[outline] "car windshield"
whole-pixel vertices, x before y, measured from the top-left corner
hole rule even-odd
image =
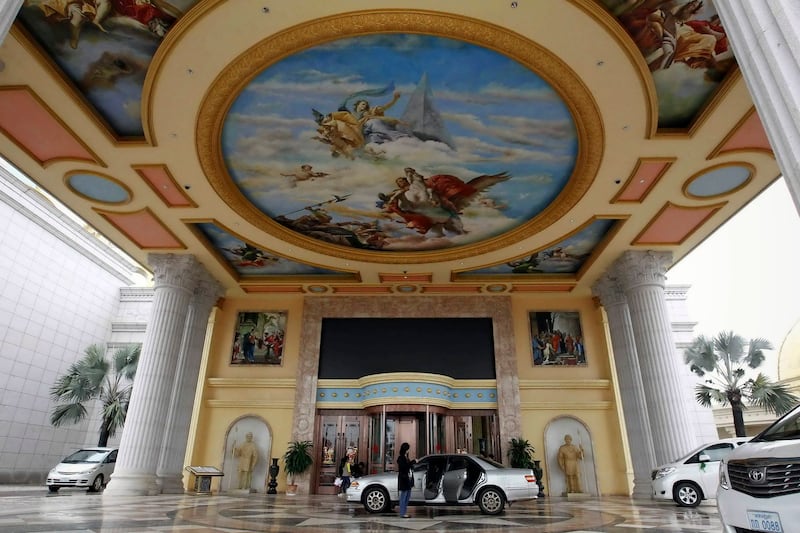
[[[80,450],[65,458],[61,463],[101,463],[103,460],[109,451],[91,450]]]
[[[769,427],[751,441],[773,441],[797,439],[800,438],[800,406],[799,406]]]

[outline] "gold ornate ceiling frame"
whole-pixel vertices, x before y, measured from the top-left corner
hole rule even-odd
[[[376,263],[408,264],[451,261],[494,251],[514,244],[543,230],[568,213],[589,189],[600,166],[604,147],[604,133],[600,113],[589,90],[572,70],[552,52],[523,36],[487,22],[452,14],[415,10],[376,10],[342,14],[313,20],[284,30],[268,37],[244,52],[228,65],[209,88],[202,102],[196,126],[197,151],[201,166],[215,191],[228,206],[264,232],[288,243],[333,257]],[[313,46],[344,38],[378,34],[383,33],[403,33],[422,34],[455,39],[491,49],[512,59],[534,72],[551,85],[570,109],[576,128],[578,147],[575,166],[566,186],[552,203],[531,220],[504,234],[478,243],[440,251],[407,252],[366,251],[326,243],[301,235],[277,223],[249,202],[232,180],[224,163],[221,140],[224,121],[231,106],[242,90],[262,71],[284,58]]]

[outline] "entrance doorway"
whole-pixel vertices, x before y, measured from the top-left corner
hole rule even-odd
[[[320,494],[336,494],[340,489],[333,484],[344,461],[351,457],[356,470],[366,474],[395,471],[397,454],[402,443],[407,441],[410,446],[409,457],[416,458],[435,453],[472,453],[494,458],[502,462],[496,411],[487,410],[475,411],[448,410],[437,406],[401,405],[386,405],[351,411],[319,410],[316,417],[315,448],[320,457],[316,467],[314,492]]]

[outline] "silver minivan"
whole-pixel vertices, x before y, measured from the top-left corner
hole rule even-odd
[[[118,452],[118,448],[100,447],[80,449],[65,458],[49,472],[46,481],[47,486],[50,492],[55,493],[62,487],[79,487],[88,488],[90,492],[96,492],[100,490],[107,484],[114,469]]]

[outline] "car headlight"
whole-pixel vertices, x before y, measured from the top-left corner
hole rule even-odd
[[[360,486],[359,485],[358,481],[352,481],[349,487],[350,488],[356,489]]]
[[[81,475],[90,474],[95,471],[95,468],[92,468],[88,469],[77,472],[77,474]]]
[[[671,467],[665,467],[657,470],[656,475],[655,473],[654,479],[658,479],[666,476],[672,473],[676,470],[676,467],[675,467],[669,466]]]
[[[724,489],[728,490],[730,486],[727,475],[726,461],[721,461],[719,469],[719,486]]]

